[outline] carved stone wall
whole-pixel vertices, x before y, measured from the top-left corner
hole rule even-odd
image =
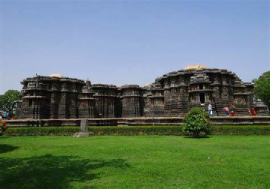
[[[121,87],[121,92],[122,102],[121,100],[122,108],[122,117],[141,117],[143,114],[143,97],[142,88],[137,85],[126,85]]]
[[[184,116],[191,107],[199,107],[207,109],[208,104],[211,103],[215,115],[224,115],[223,108],[232,104],[236,107],[236,115],[247,115],[249,110],[253,105],[253,95],[252,90],[254,86],[250,83],[243,83],[233,72],[223,69],[216,69],[199,68],[195,69],[186,69],[168,73],[156,79],[155,82],[148,86],[143,88],[136,85],[127,85],[120,87],[113,85],[93,84],[89,81],[85,81],[77,79],[55,76],[41,76],[37,75],[31,78],[28,78],[22,81],[23,88],[21,92],[21,98],[17,103],[17,119],[49,119],[72,118],[90,118],[99,117],[103,118],[126,117],[175,117]]]
[[[93,97],[97,100],[95,100],[96,107],[97,117],[115,117],[116,113],[116,105],[117,99],[116,101],[117,95],[117,87],[113,85],[109,85],[95,84],[96,85],[92,85],[92,88],[94,93]]]
[[[97,117],[97,114],[95,102],[95,98],[93,97],[94,93],[91,86],[91,82],[90,81],[86,81],[84,86],[79,90],[80,92],[78,95],[78,117],[81,118],[92,118]]]
[[[250,83],[243,83],[233,72],[223,69],[208,69],[206,68],[202,69],[198,69],[180,70],[176,72],[171,72],[156,79],[155,83],[151,85],[161,84],[162,86],[164,97],[164,116],[182,116],[187,113],[188,110],[193,107],[199,107],[207,109],[208,104],[211,103],[215,115],[225,115],[223,108],[232,104],[236,107],[237,115],[248,115],[248,111],[252,104],[253,92],[252,94],[253,85]],[[150,99],[154,97],[155,86],[149,89],[151,95],[148,96]],[[150,108],[149,116],[150,115],[156,114],[154,110]],[[238,97],[237,95],[242,95]]]

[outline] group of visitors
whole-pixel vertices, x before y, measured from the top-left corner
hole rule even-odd
[[[229,106],[231,107],[226,106],[222,109],[224,110],[226,116],[229,116],[234,117],[235,115],[235,107],[232,102]]]
[[[236,113],[234,104],[232,103],[228,106],[230,107],[226,106],[222,109],[224,110],[226,116],[228,116],[235,117],[235,113]],[[209,103],[208,108],[208,112],[209,116],[213,117],[213,112],[211,103]],[[252,116],[256,116],[255,108],[253,106],[250,110],[250,115]]]

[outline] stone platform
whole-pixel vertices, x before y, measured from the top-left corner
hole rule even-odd
[[[182,125],[183,121],[183,117],[153,117],[155,118],[147,117],[141,117],[139,118],[91,118],[87,119],[89,126],[177,126]],[[9,127],[33,127],[31,126],[37,127],[60,126],[80,126],[81,123],[81,119],[38,119],[40,120],[32,119],[18,119],[14,120],[7,120],[5,124]],[[254,117],[250,116],[240,116],[232,117],[219,116],[211,118],[212,125],[270,125],[270,116],[258,116]]]

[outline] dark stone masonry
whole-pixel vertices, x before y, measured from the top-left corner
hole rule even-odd
[[[253,84],[242,82],[236,74],[225,69],[209,69],[203,66],[190,66],[185,69],[169,73],[158,78],[151,85],[143,87],[136,85],[125,85],[121,87],[116,87],[115,85],[93,84],[89,81],[64,77],[60,75],[43,76],[37,75],[31,78],[28,78],[22,81],[23,88],[21,92],[21,99],[17,103],[17,119],[61,119],[84,118],[110,118],[133,117],[182,117],[187,111],[193,107],[201,107],[206,109],[209,103],[212,104],[214,115],[224,116],[223,108],[233,102],[236,109],[236,115],[248,115],[250,108],[254,105]]]

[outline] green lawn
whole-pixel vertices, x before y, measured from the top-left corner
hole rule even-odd
[[[6,189],[7,188],[88,188],[270,188],[270,136],[211,136],[210,138],[196,139],[173,136],[95,136],[90,138],[52,137],[8,137],[0,138],[0,188]]]

